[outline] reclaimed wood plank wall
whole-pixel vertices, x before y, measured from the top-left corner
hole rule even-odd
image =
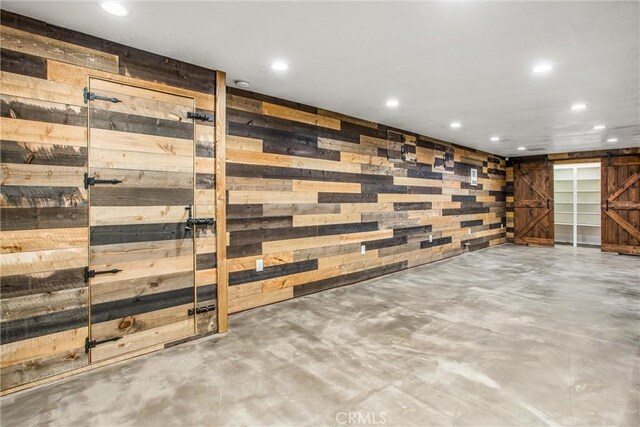
[[[231,88],[227,91],[227,228],[229,239],[227,253],[229,312],[233,313],[382,275],[505,242],[505,162],[503,158],[366,121],[283,100]],[[389,151],[400,152],[397,134],[403,135],[412,163],[395,163],[388,160]],[[478,170],[478,185],[474,188],[468,183],[472,167]],[[264,272],[255,272],[257,259],[264,261]],[[361,255],[361,245],[365,245],[366,253]]]
[[[581,163],[590,162],[600,162],[611,170],[611,174],[617,177],[618,171],[621,177],[634,172],[633,168],[627,165],[636,163],[640,152],[640,148],[631,148],[550,154],[546,155],[528,156],[511,158],[507,161],[506,174],[506,208],[507,222],[506,237],[508,242],[514,242],[514,165],[528,163],[543,163],[548,162],[554,164]],[[619,228],[610,218],[603,214],[602,218],[603,240],[603,245],[609,245],[621,247],[634,245],[636,241],[628,239],[627,231]],[[625,212],[631,219],[640,218],[640,209],[632,208]],[[605,243],[614,241],[617,243]],[[628,245],[629,240],[632,244]]]
[[[89,232],[87,191],[83,185],[83,176],[87,169],[87,107],[82,97],[89,75],[193,98],[199,111],[213,114],[215,103],[216,73],[210,70],[68,30],[2,10],[1,84],[1,151],[2,173],[1,220],[2,252],[0,256],[2,271],[0,287],[1,383],[3,391],[69,371],[81,369],[89,363],[84,347],[88,331],[88,289],[83,277],[84,267],[88,265]],[[195,209],[211,213],[215,210],[214,125],[195,123]],[[196,238],[196,297],[198,306],[216,305],[217,261],[215,228],[202,230]],[[145,120],[137,116],[120,117],[112,112],[104,125],[112,131],[124,130],[144,135]],[[196,330],[199,336],[217,331],[217,312],[196,314]],[[138,194],[133,196],[137,205],[154,205]],[[145,294],[163,288],[150,286],[137,290]],[[121,306],[132,302],[126,297],[114,303]],[[147,174],[145,181],[153,182],[153,174]],[[162,177],[158,175],[157,184],[161,186]]]

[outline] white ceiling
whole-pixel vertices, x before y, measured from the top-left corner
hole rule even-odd
[[[251,90],[328,109],[506,156],[640,146],[640,33],[639,2],[471,2],[453,1],[431,2],[202,2],[168,1],[124,2],[132,13],[127,19],[106,15],[94,1],[72,2],[48,1],[2,1],[3,9],[206,67],[227,71],[229,81],[244,79],[251,83]],[[531,67],[542,59],[555,63],[555,69],[546,76],[532,76]],[[275,59],[285,59],[290,65],[288,72],[276,73],[268,67]],[[581,112],[570,112],[571,103],[586,102],[589,108]],[[397,98],[401,105],[392,111],[384,106],[389,97]],[[450,121],[461,121],[462,129],[449,129]],[[592,126],[603,123],[608,129],[594,132]],[[488,141],[493,134],[502,137],[499,143]],[[610,137],[618,137],[618,143],[605,142]],[[518,146],[526,146],[528,151],[516,151]]]

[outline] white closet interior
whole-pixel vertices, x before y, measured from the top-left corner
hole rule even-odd
[[[586,163],[584,164],[554,165],[554,213],[555,241],[559,243],[569,243],[575,245],[600,245],[600,163]]]

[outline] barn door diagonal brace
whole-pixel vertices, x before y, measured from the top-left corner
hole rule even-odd
[[[85,87],[83,91],[83,95],[84,103],[88,104],[89,101],[100,100],[114,103],[118,103],[122,102],[120,99],[113,97],[102,96],[90,91]]]

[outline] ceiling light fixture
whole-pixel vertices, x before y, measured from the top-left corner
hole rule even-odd
[[[242,80],[235,80],[234,83],[236,87],[244,89],[249,88],[250,86],[249,82]]]
[[[455,129],[460,128],[461,128],[461,123],[459,122],[455,122],[455,121],[450,123],[450,127]]]
[[[593,126],[593,130],[602,130],[606,128],[606,126],[601,124]]]
[[[571,110],[574,111],[578,111],[585,110],[587,107],[587,105],[583,103],[576,103],[571,106]]]
[[[500,138],[496,136],[494,136],[489,139],[493,142],[499,142],[500,140]]]
[[[517,150],[522,151],[523,151],[527,148],[525,147],[518,147]]]
[[[276,71],[286,71],[289,67],[287,63],[283,61],[276,61],[272,63],[271,64],[271,68]]]
[[[532,69],[533,74],[542,74],[550,72],[553,68],[553,64],[552,64],[548,62],[537,63]]]
[[[612,143],[618,142],[618,138],[611,138],[607,139],[607,142]]]
[[[392,108],[398,107],[399,105],[399,101],[395,99],[390,99],[386,101],[386,106]]]
[[[118,2],[114,1],[104,1],[99,4],[102,10],[112,15],[120,17],[124,17],[129,16],[129,12],[126,7],[122,4]]]

